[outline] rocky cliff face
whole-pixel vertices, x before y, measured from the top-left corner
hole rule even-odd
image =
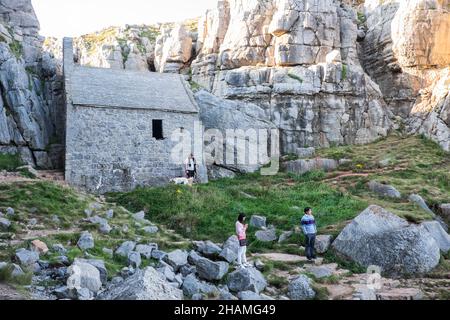
[[[363,9],[362,22],[367,30],[360,54],[365,69],[374,80],[378,83],[383,94],[384,99],[392,111],[406,120],[407,130],[411,133],[422,133],[427,135],[437,142],[446,150],[450,150],[449,94],[450,90],[449,68],[450,64],[450,43],[449,39],[450,23],[450,0],[415,0],[389,1],[371,0],[365,2]]]
[[[0,102],[0,153],[19,153],[24,161],[42,168],[51,168],[61,166],[63,121],[62,116],[63,105],[62,94],[62,86],[56,65],[50,55],[42,52],[43,38],[38,35],[39,25],[30,0],[13,1],[9,0],[0,0],[0,90],[2,98]]]
[[[304,1],[283,0],[269,1],[249,1],[231,0],[219,1],[216,9],[208,12],[200,25],[197,46],[197,56],[192,65],[192,77],[194,81],[212,91],[215,95],[234,100],[243,100],[257,104],[265,110],[267,117],[281,129],[283,152],[294,152],[298,147],[313,146],[328,146],[335,144],[367,143],[387,134],[392,127],[391,116],[377,84],[366,74],[361,66],[357,52],[358,31],[356,11],[349,6],[336,0]]]
[[[449,83],[450,43],[448,36],[450,29],[449,0],[250,0],[218,0],[214,8],[202,17],[179,24],[168,23],[150,26],[136,26],[114,27],[75,39],[77,58],[80,64],[107,68],[163,72],[177,72],[185,74],[195,88],[202,87],[220,98],[259,106],[264,112],[264,120],[274,123],[281,131],[283,153],[294,152],[300,147],[342,144],[367,143],[385,135],[402,124],[409,133],[423,133],[436,141],[446,150],[450,149],[450,122]],[[61,43],[53,38],[43,39],[38,36],[39,25],[29,0],[13,1],[1,0],[0,7],[2,43],[1,74],[3,106],[0,110],[0,144],[2,151],[19,152],[30,162],[43,167],[58,166],[62,145],[58,144],[64,132],[62,89],[60,78]]]

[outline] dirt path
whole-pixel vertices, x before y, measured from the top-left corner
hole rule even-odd
[[[7,284],[1,283],[0,284],[0,300],[28,300],[25,296],[20,293],[14,288]]]

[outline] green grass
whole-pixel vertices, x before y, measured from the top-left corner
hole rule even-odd
[[[341,77],[342,75],[342,80],[346,80],[348,75],[348,68],[346,64],[342,64],[342,72]]]
[[[301,210],[292,208],[296,206],[301,208],[309,206],[315,207],[315,214],[319,222],[319,228],[324,228],[329,225],[353,218],[358,213],[367,206],[367,203],[356,200],[332,188],[326,184],[314,180],[323,177],[323,173],[314,172],[304,176],[295,176],[281,173],[274,177],[266,177],[255,174],[242,175],[234,179],[224,179],[193,187],[171,186],[156,188],[140,188],[128,193],[108,194],[109,201],[116,202],[134,212],[145,210],[149,220],[164,224],[185,236],[196,239],[210,239],[214,241],[223,241],[234,233],[234,226],[236,218],[239,212],[245,212],[249,219],[252,214],[260,214],[266,216],[269,224],[273,224],[281,230],[289,230],[296,226],[302,214]],[[265,246],[272,244],[251,243],[249,248]],[[256,199],[250,199],[242,195],[241,191],[251,195]],[[249,234],[253,235],[255,230],[250,230]],[[252,235],[250,241],[255,242]]]
[[[289,75],[287,76],[295,80],[296,80],[302,84],[303,83],[303,79],[300,77],[294,74],[290,73],[286,74]]]
[[[50,182],[17,182],[10,184],[0,184],[0,210],[8,207],[12,207],[20,214],[28,215],[31,208],[36,208],[36,214],[41,216],[50,218],[53,214],[70,222],[81,215],[84,209],[89,203],[85,200],[81,199],[77,193],[73,189],[61,187]]]
[[[0,170],[13,171],[17,168],[23,165],[22,161],[20,160],[20,156],[17,154],[0,154]]]
[[[23,53],[23,49],[22,45],[19,41],[15,40],[13,40],[9,45],[10,48],[12,53],[14,54],[17,59],[20,59]]]

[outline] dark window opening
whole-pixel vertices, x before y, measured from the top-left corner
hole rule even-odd
[[[164,139],[163,134],[163,127],[162,120],[152,120],[152,124],[153,138],[160,140]]]

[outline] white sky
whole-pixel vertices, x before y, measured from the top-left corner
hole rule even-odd
[[[217,0],[32,0],[33,5],[41,25],[41,34],[45,36],[63,37],[66,36],[77,36],[97,31],[110,26],[121,26],[127,24],[150,24],[160,22],[175,22],[190,18],[201,16],[207,9],[213,7]]]

